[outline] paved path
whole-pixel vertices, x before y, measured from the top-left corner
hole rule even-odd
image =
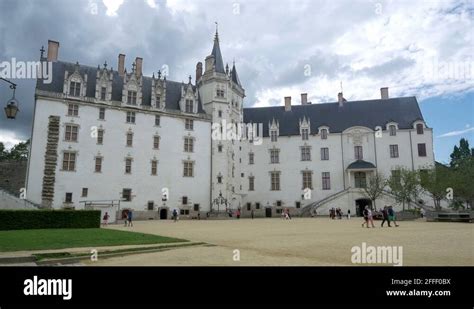
[[[429,266],[440,265],[474,265],[474,247],[472,241],[474,234],[474,225],[465,223],[446,223],[410,221],[400,223],[400,227],[380,228],[380,221],[375,222],[377,228],[361,228],[361,218],[334,220],[326,218],[295,218],[289,221],[278,219],[259,219],[182,221],[175,223],[171,221],[136,221],[133,228],[128,228],[118,225],[112,225],[107,228],[135,231],[215,244],[209,248],[205,246],[175,249],[161,252],[105,259],[92,263],[94,265],[127,265],[131,266],[176,265],[184,266],[205,265],[310,265],[318,266],[331,265],[353,265],[351,261],[351,250],[353,246],[361,246],[363,241],[372,246],[403,246],[403,266],[425,265]],[[237,248],[240,252],[240,261],[234,261],[234,252]]]

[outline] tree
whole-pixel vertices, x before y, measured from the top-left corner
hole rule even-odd
[[[376,199],[382,194],[387,183],[387,179],[381,174],[377,172],[376,173],[372,175],[368,178],[368,182],[366,186],[363,188],[363,192],[365,196],[373,202],[375,212],[377,210],[376,205]]]
[[[472,206],[474,202],[474,187],[472,183],[474,176],[474,157],[470,156],[471,157],[466,158],[459,162],[458,167],[454,169],[453,174],[451,178],[452,186],[455,200],[466,204]]]
[[[28,158],[30,141],[29,139],[25,142],[21,142],[17,144],[12,148],[7,156],[8,159],[14,161],[20,161],[24,160]]]
[[[452,186],[452,172],[448,167],[438,163],[436,163],[435,166],[429,169],[423,169],[419,170],[419,178],[422,189],[432,197],[435,207],[438,211],[441,207],[441,201],[446,198],[447,193],[447,189]]]
[[[419,178],[418,172],[401,168],[397,170],[398,172],[392,174],[388,180],[387,183],[390,188],[391,192],[395,197],[395,200],[403,205],[403,210],[405,210],[405,204],[407,204],[409,209],[410,202],[415,202],[420,193]]]
[[[451,155],[451,164],[450,162],[452,176],[450,179],[450,185],[449,187],[453,189],[454,199],[451,203],[451,207],[457,208],[464,207],[465,203],[472,207],[474,200],[474,188],[472,184],[472,179],[474,179],[474,151],[469,148],[469,144],[466,139],[462,138],[459,143],[459,147],[455,146],[452,154]]]
[[[7,152],[4,145],[1,141],[0,144],[0,161],[3,161],[6,157],[8,154],[8,150]]]
[[[469,148],[469,143],[466,139],[462,138],[460,142],[459,148],[456,144],[454,147],[452,154],[450,155],[451,159],[450,166],[454,168],[458,167],[461,162],[467,158],[471,157],[472,153],[470,147]]]

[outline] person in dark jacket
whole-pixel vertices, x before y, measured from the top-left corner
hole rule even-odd
[[[396,221],[396,216],[392,206],[389,206],[388,209],[388,218],[389,220],[394,222],[395,226],[397,227],[399,226]]]
[[[385,205],[382,211],[382,215],[383,219],[381,225],[382,228],[384,224],[386,222],[388,223],[388,227],[391,227],[388,213],[388,207],[386,206]]]

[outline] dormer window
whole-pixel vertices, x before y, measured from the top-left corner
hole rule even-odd
[[[301,131],[302,136],[302,140],[308,140],[309,134],[309,130],[307,128],[303,128]]]
[[[389,135],[392,136],[396,136],[396,126],[394,125],[389,125]]]
[[[322,129],[320,135],[321,135],[321,139],[327,139],[328,132],[327,129]]]
[[[187,99],[185,102],[185,112],[188,113],[192,113],[193,111],[193,100],[191,100]]]
[[[275,130],[271,130],[271,141],[273,142],[277,142],[277,138],[278,134],[277,136],[277,131]]]
[[[73,96],[78,97],[80,96],[81,84],[82,83],[78,82],[71,81],[70,84],[69,95]]]
[[[417,134],[424,134],[424,128],[423,124],[420,123],[416,125],[416,128]]]
[[[137,103],[137,93],[138,92],[129,90],[128,92],[127,99],[127,104],[132,105],[136,105]]]
[[[106,94],[107,88],[105,87],[101,87],[101,96],[100,96],[102,101],[105,101],[106,99]]]

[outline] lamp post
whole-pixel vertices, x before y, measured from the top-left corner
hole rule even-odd
[[[7,106],[4,108],[7,119],[15,119],[16,115],[19,110],[18,106],[18,102],[15,97],[16,84],[6,79],[2,78],[0,78],[0,80],[4,81],[10,84],[9,88],[13,90],[13,95],[11,99],[7,102]]]

